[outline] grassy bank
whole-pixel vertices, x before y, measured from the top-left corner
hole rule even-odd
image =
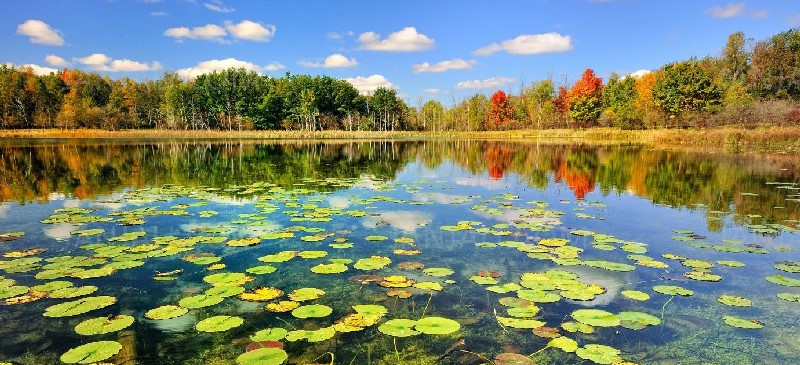
[[[731,128],[721,128],[697,130],[691,129],[667,129],[632,131],[609,128],[528,130],[478,132],[427,132],[319,131],[314,132],[302,131],[186,131],[164,130],[135,130],[113,131],[90,129],[65,130],[53,129],[15,130],[0,130],[0,138],[69,139],[276,139],[284,140],[333,139],[466,139],[489,140],[550,140],[592,143],[640,143],[663,147],[678,146],[720,148],[734,152],[777,152],[800,153],[800,127],[766,127],[753,129]]]

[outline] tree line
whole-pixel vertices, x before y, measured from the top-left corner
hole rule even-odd
[[[253,71],[234,68],[201,75],[192,80],[182,80],[175,72],[167,72],[158,80],[113,79],[73,68],[46,75],[35,75],[32,69],[0,65],[0,128],[32,128],[172,129],[237,130],[266,129],[302,130],[374,130],[469,131],[532,128],[555,128],[608,126],[630,129],[665,127],[702,127],[726,124],[749,126],[764,124],[800,125],[800,29],[791,29],[756,43],[739,32],[730,35],[721,55],[669,63],[652,72],[625,76],[614,74],[605,82],[589,68],[573,83],[548,79],[522,86],[517,96],[498,89],[491,97],[478,93],[445,107],[440,101],[419,99],[416,106],[409,106],[393,89],[379,88],[369,95],[362,95],[347,81],[325,76],[292,75],[288,73],[281,77],[262,76]]]

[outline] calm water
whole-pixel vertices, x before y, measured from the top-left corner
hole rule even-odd
[[[291,143],[231,142],[60,142],[0,141],[0,233],[25,232],[18,240],[5,233],[0,244],[0,299],[0,363],[55,364],[70,349],[97,341],[117,341],[123,350],[105,361],[116,364],[234,364],[252,342],[249,336],[268,328],[285,328],[290,338],[279,338],[290,364],[481,364],[503,353],[529,354],[539,364],[603,363],[623,360],[643,364],[800,364],[800,297],[800,252],[800,158],[789,156],[758,157],[699,151],[657,150],[636,146],[596,147],[592,146],[459,141]],[[173,319],[151,320],[144,313],[159,306],[186,304],[185,298],[204,294],[219,273],[234,273],[220,291],[237,292],[262,287],[280,288],[282,297],[253,303],[230,295]],[[455,320],[461,327],[452,333],[395,337],[379,327],[388,320],[432,318]],[[291,291],[301,288],[320,288],[325,295],[299,304],[328,306],[332,313],[318,317],[271,312],[266,305],[289,300]],[[90,318],[132,316],[132,325],[110,333],[79,335],[74,327]],[[73,315],[58,304],[99,296],[113,297],[108,306]],[[550,327],[538,334],[555,332],[578,343],[578,355],[547,345],[552,340],[517,327]],[[220,315],[242,318],[242,324],[219,332],[198,332],[197,322]],[[353,305],[380,304],[387,311],[348,327],[334,324],[355,313]],[[662,323],[644,326],[619,312],[645,312]],[[672,285],[693,291],[691,297],[657,293],[653,286]],[[751,306],[729,306],[717,300],[722,295],[747,298]],[[586,353],[593,343],[619,350],[619,356]],[[590,308],[609,312],[605,318],[585,319],[575,311]],[[576,321],[596,324],[590,333],[573,332]],[[452,269],[449,275],[433,276],[416,267]],[[761,329],[742,329],[725,324],[725,315],[735,325],[737,319]],[[52,298],[81,294],[76,287],[95,286],[97,290],[75,298]],[[650,296],[637,301],[621,294],[634,289]],[[339,273],[315,274],[332,262]],[[285,261],[270,255],[285,251]],[[385,267],[367,271],[369,264]]]

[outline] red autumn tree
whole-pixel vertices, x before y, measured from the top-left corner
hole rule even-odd
[[[601,95],[603,87],[603,80],[595,75],[594,71],[591,69],[586,69],[579,80],[576,81],[569,93],[569,99],[574,100],[580,98],[601,98]]]
[[[569,93],[566,87],[560,86],[556,98],[554,99],[554,103],[558,117],[565,120],[568,115],[569,109]]]
[[[569,102],[570,100],[569,113],[570,118],[577,126],[590,126],[597,121],[602,111],[601,96],[603,88],[603,82],[601,78],[597,77],[592,69],[586,69],[582,76],[573,86],[569,93]]]
[[[511,124],[513,117],[513,111],[509,102],[509,98],[505,92],[498,90],[491,96],[491,104],[487,114],[487,124],[486,129],[491,130],[506,129]]]

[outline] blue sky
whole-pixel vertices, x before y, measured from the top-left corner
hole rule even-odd
[[[551,1],[430,0],[270,1],[192,0],[29,0],[8,2],[0,16],[0,62],[16,65],[30,65],[40,72],[67,67],[108,74],[111,78],[157,79],[166,71],[176,71],[185,78],[228,66],[245,67],[266,75],[301,74],[324,74],[348,80],[365,93],[379,86],[393,87],[413,106],[421,97],[439,99],[447,104],[477,92],[489,92],[499,89],[516,92],[521,85],[552,77],[557,83],[575,80],[587,68],[592,68],[601,76],[655,69],[668,62],[696,56],[718,55],[730,33],[743,30],[747,37],[759,40],[800,25],[800,1],[581,0]]]

